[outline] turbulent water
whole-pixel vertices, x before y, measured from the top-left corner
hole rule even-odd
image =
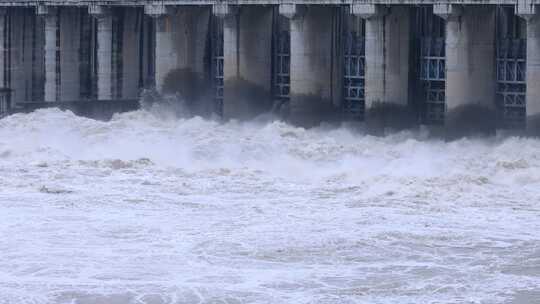
[[[18,114],[0,120],[0,303],[152,303],[540,303],[540,140],[513,137],[507,138],[464,139],[448,143],[424,136],[423,132],[402,133],[375,138],[343,127],[306,130],[273,120],[221,123],[200,118],[177,119],[142,110],[118,115],[109,122],[94,121],[49,108],[29,114]]]

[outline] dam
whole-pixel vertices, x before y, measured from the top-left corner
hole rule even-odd
[[[81,114],[91,115],[106,109],[118,111],[135,107],[142,92],[153,90],[159,94],[176,94],[185,100],[195,114],[217,114],[224,119],[250,119],[260,114],[273,112],[298,125],[309,127],[325,121],[363,121],[369,126],[401,129],[420,124],[442,126],[446,131],[465,127],[472,130],[519,129],[535,134],[540,131],[540,23],[536,7],[539,1],[525,0],[432,1],[408,0],[308,0],[300,1],[255,0],[217,1],[206,0],[144,1],[137,0],[83,1],[58,0],[40,1],[11,0],[0,2],[0,117],[16,110],[63,105]]]

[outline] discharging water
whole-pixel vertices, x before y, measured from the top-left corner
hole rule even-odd
[[[385,137],[371,137],[340,128],[301,129],[276,121],[224,124],[200,118],[177,119],[142,110],[118,115],[109,122],[94,121],[49,108],[29,114],[18,114],[0,120],[0,303],[152,303],[415,303],[540,303],[540,140],[515,138],[464,139],[449,143],[424,137],[422,133],[400,133]]]

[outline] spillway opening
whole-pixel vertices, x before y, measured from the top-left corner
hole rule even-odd
[[[276,9],[273,15],[273,26],[272,49],[272,97],[275,111],[280,111],[288,106],[290,99],[290,54],[291,50],[290,43],[290,22],[286,17],[279,15]]]
[[[416,25],[418,36],[418,42],[420,55],[419,62],[419,81],[420,85],[422,109],[422,121],[426,124],[444,124],[446,106],[445,105],[445,81],[446,77],[445,70],[446,66],[445,57],[445,20],[434,14],[432,6],[421,6],[418,10],[416,20]]]
[[[156,68],[155,67],[156,30],[156,21],[151,17],[145,14],[143,9],[138,13],[137,28],[139,28],[139,41],[138,47],[140,55],[139,58],[139,89],[147,89],[154,88],[156,84],[155,77]]]
[[[524,20],[515,15],[513,7],[501,6],[497,8],[497,28],[496,67],[497,71],[496,102],[501,119],[503,128],[524,128],[526,120],[526,41],[525,37],[526,29],[526,25]]]
[[[80,50],[79,57],[80,65],[79,63],[80,83],[80,95],[81,99],[95,99],[97,96],[97,50],[95,46],[97,45],[97,24],[95,18],[93,18],[88,14],[87,10],[79,12],[80,28]]]
[[[223,116],[224,85],[224,35],[223,37],[224,29],[224,22],[223,18],[213,17],[211,19],[211,29],[210,33],[211,37],[210,41],[211,45],[210,47],[211,51],[211,74],[214,103],[214,112],[221,117]]]
[[[124,38],[124,34],[125,10],[120,8],[113,10],[112,21],[112,28],[111,35],[112,33],[111,56],[111,63],[112,73],[111,77],[114,84],[111,87],[111,97],[114,99],[118,99],[122,98],[123,78],[123,68],[124,62],[123,58]]]
[[[343,28],[343,97],[342,108],[345,118],[352,120],[364,120],[365,102],[365,20],[359,17],[347,13]]]

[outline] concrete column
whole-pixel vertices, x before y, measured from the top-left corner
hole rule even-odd
[[[113,19],[112,14],[109,8],[100,6],[89,6],[89,13],[97,18],[97,84],[98,93],[97,96],[98,100],[111,100],[113,97],[113,79],[112,74],[113,70],[112,61],[112,29]]]
[[[45,27],[45,43],[44,50],[45,72],[44,95],[44,101],[49,102],[54,102],[59,100],[59,81],[57,55],[59,51],[57,46],[58,16],[58,11],[56,8],[46,7],[42,7],[38,9],[38,14],[43,15]]]
[[[289,117],[292,122],[304,126],[313,126],[318,124],[322,121],[335,119],[340,115],[339,106],[341,99],[342,88],[341,84],[342,77],[339,44],[341,33],[337,33],[335,23],[338,17],[338,11],[335,7],[319,6],[303,6],[291,4],[283,4],[279,6],[280,13],[290,19],[291,52],[290,65],[290,104]]]
[[[385,24],[385,16],[381,15],[375,15],[367,19],[366,18],[365,29],[365,60],[366,64],[365,93],[365,105],[366,109],[371,109],[376,104],[385,102],[385,90],[386,86],[385,79]]]
[[[536,10],[536,6],[532,5],[528,6],[525,5],[517,6],[517,13],[526,20],[527,49],[526,58],[526,116],[526,125],[527,131],[530,135],[539,136],[540,134],[540,86],[538,85],[540,82],[540,16]]]
[[[477,6],[473,5],[464,7],[453,5],[441,4],[434,6],[434,13],[446,19],[446,104],[445,127],[447,135],[451,137],[466,135],[472,133],[490,133],[494,131],[496,124],[495,100],[496,84],[495,55],[495,7],[489,5]]]
[[[410,25],[411,15],[409,6],[392,6],[388,8],[371,4],[352,4],[350,13],[365,19],[365,59],[366,63],[365,94],[365,119],[369,128],[373,131],[382,131],[386,128],[401,129],[413,126],[416,122],[416,116],[408,106],[409,86],[409,56],[411,40]]]
[[[45,21],[34,14],[33,19],[33,32],[32,34],[33,38],[29,64],[32,75],[32,95],[31,100],[35,102],[40,102],[44,101],[45,66]]]
[[[174,36],[173,28],[170,25],[169,16],[165,15],[159,17],[156,21],[156,53],[155,57],[156,61],[155,65],[156,71],[156,86],[161,93],[165,90],[165,81],[168,74],[178,66],[179,57],[173,46]]]
[[[156,16],[155,35],[156,42],[155,43],[155,77],[156,87],[158,91],[162,92],[166,91],[165,84],[166,78],[171,71],[176,69],[179,65],[179,55],[174,46],[175,35],[179,28],[178,26],[174,26],[170,23],[174,16],[164,13]]]
[[[160,93],[179,93],[189,105],[199,107],[198,103],[206,93],[210,84],[207,73],[207,67],[205,61],[211,12],[210,8],[194,6],[186,6],[175,10],[164,6],[145,6],[145,13],[156,18],[156,36],[155,61],[156,87]]]
[[[199,93],[192,90],[195,87],[200,87],[205,76],[205,64],[204,60],[208,33],[208,25],[211,11],[208,8],[202,7],[187,6],[177,10],[165,8],[156,13],[150,8],[145,8],[146,13],[156,17],[156,47],[155,56],[156,62],[155,66],[156,70],[156,86],[158,90],[163,93],[172,93],[177,92],[185,96],[186,98],[193,97]]]
[[[386,80],[386,87],[385,102],[396,104],[402,106],[408,106],[409,82],[409,58],[411,39],[410,27],[411,17],[411,8],[407,6],[394,6],[390,8],[390,13],[386,18],[385,50]]]
[[[234,118],[247,119],[270,110],[272,103],[271,93],[272,57],[272,31],[273,11],[272,7],[256,6],[242,6],[239,10],[231,12],[225,17],[224,28],[224,93],[223,116],[227,118]]]

